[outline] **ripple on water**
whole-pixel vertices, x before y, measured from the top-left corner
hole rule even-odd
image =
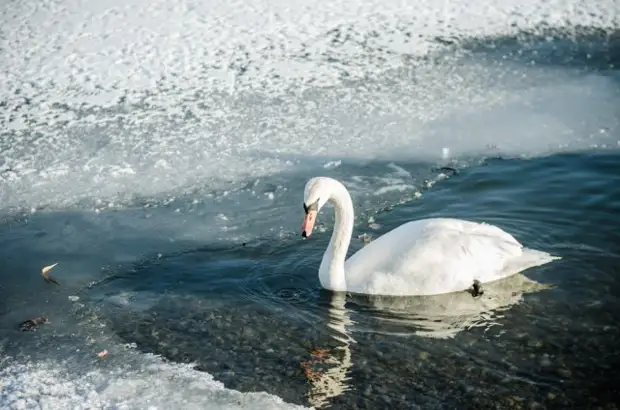
[[[590,218],[576,218],[572,214],[591,205],[581,190],[598,189],[612,199],[617,195],[613,178],[605,185],[589,185],[587,181],[602,178],[595,164],[609,160],[587,155],[573,158],[550,158],[527,161],[497,161],[479,169],[465,170],[425,195],[425,200],[406,203],[376,216],[380,234],[405,220],[428,216],[429,208],[436,214],[490,220],[515,234],[526,245],[560,255],[563,259],[486,286],[483,296],[476,298],[466,292],[436,297],[387,297],[347,295],[346,302],[319,287],[317,271],[328,234],[319,235],[312,241],[284,240],[225,247],[209,247],[168,255],[140,264],[91,289],[86,296],[98,304],[124,342],[135,343],[143,351],[156,353],[178,362],[194,362],[230,387],[246,391],[266,390],[294,403],[324,405],[326,399],[336,408],[452,408],[591,407],[612,402],[620,393],[611,380],[620,357],[615,342],[620,335],[618,286],[617,212],[611,212],[614,199]],[[560,169],[579,166],[581,170],[550,191],[545,178],[556,180],[558,175],[539,171],[554,160]],[[488,196],[480,194],[475,180],[489,178],[491,174],[502,181],[493,191],[503,200],[490,202]],[[116,302],[125,292],[131,295],[123,305]],[[592,219],[606,221],[593,228]]]

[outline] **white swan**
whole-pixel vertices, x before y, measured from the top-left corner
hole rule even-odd
[[[310,237],[319,210],[329,201],[335,208],[335,227],[329,244],[323,256],[319,271],[319,278],[322,286],[328,290],[366,294],[401,296],[408,295],[435,295],[470,289],[475,282],[486,283],[504,278],[532,267],[548,263],[559,258],[545,252],[524,248],[514,237],[495,226],[456,219],[436,218],[408,222],[374,240],[345,261],[353,230],[354,214],[351,197],[343,184],[329,177],[314,177],[307,182],[304,192],[304,209],[306,213],[302,227],[302,237]]]

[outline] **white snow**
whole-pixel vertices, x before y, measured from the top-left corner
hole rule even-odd
[[[402,56],[408,54],[421,55],[436,47],[435,37],[455,39],[482,36],[510,35],[522,30],[535,30],[543,23],[548,27],[569,28],[578,25],[605,28],[617,27],[620,4],[615,0],[541,0],[502,1],[368,0],[349,1],[285,0],[230,1],[226,0],[115,0],[104,2],[92,0],[54,0],[27,2],[15,0],[4,6],[0,20],[4,34],[1,45],[5,76],[0,87],[1,94],[13,95],[16,89],[55,91],[58,99],[83,99],[112,103],[114,99],[97,88],[121,96],[124,92],[152,88],[160,81],[164,87],[176,87],[189,91],[217,86],[228,91],[231,79],[229,71],[236,72],[235,87],[274,90],[288,87],[293,79],[306,83],[330,84],[337,80],[345,67],[350,74],[373,73],[403,64]],[[378,61],[379,54],[388,60]],[[345,35],[352,39],[343,43]],[[334,64],[328,58],[340,60]]]
[[[314,0],[209,1],[187,0],[140,0],[99,2],[92,0],[50,0],[33,2],[10,1],[0,12],[0,96],[0,126],[6,130],[0,139],[0,201],[6,206],[70,205],[82,199],[95,197],[108,201],[135,194],[150,196],[200,184],[208,186],[281,172],[300,164],[300,158],[370,158],[394,153],[436,157],[446,147],[453,156],[487,146],[513,146],[536,152],[583,143],[581,134],[559,136],[543,129],[562,132],[564,120],[575,122],[574,116],[561,113],[561,121],[527,107],[541,99],[545,106],[561,101],[573,112],[593,104],[601,106],[604,122],[617,117],[608,104],[619,94],[603,79],[582,80],[563,70],[501,66],[459,61],[430,62],[411,59],[441,47],[436,38],[467,41],[473,36],[502,36],[546,26],[569,30],[576,25],[605,29],[619,28],[620,1],[614,0],[494,1],[374,0],[321,2]],[[487,125],[485,115],[479,128],[467,130],[468,114],[499,106],[519,113],[508,119],[520,123],[538,115],[533,134],[511,127],[505,137],[502,124]],[[382,71],[404,66],[411,67],[407,75],[392,77],[393,87],[382,84]],[[333,85],[364,76],[368,89],[363,86],[316,90],[318,85]],[[585,94],[590,87],[598,91],[583,100],[564,103],[566,89]],[[454,118],[465,123],[467,135],[455,135]],[[592,143],[617,143],[599,135]],[[592,127],[586,114],[585,133]]]
[[[76,410],[87,409],[150,410],[189,409],[212,410],[218,409],[237,410],[267,410],[302,409],[306,407],[291,405],[283,402],[280,398],[264,393],[244,393],[224,388],[223,384],[214,380],[209,374],[196,371],[190,365],[169,364],[152,355],[141,355],[142,364],[137,366],[113,367],[103,365],[100,369],[95,366],[89,371],[75,371],[70,361],[65,362],[51,361],[8,366],[0,369],[0,406],[4,409],[72,409]]]

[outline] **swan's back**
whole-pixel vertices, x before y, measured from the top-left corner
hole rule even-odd
[[[435,218],[406,223],[378,238],[359,251],[346,261],[345,266],[347,290],[357,293],[427,295],[439,294],[468,289],[476,278],[483,283],[509,276],[518,272],[506,272],[504,268],[508,262],[522,255],[523,247],[514,237],[495,226],[456,219],[442,218]]]

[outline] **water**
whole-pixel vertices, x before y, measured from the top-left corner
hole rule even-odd
[[[243,391],[266,391],[281,396],[288,402],[319,405],[329,392],[319,380],[308,384],[301,364],[312,359],[312,349],[326,349],[335,362],[312,367],[334,373],[323,377],[345,391],[330,401],[337,408],[374,408],[391,405],[401,408],[417,405],[423,408],[482,407],[540,404],[552,408],[581,407],[612,404],[619,393],[612,381],[618,361],[618,281],[615,275],[618,258],[618,227],[613,218],[620,208],[617,171],[618,152],[602,153],[585,152],[527,160],[492,160],[465,170],[426,192],[422,198],[375,215],[378,235],[408,220],[432,216],[452,216],[493,223],[505,228],[529,246],[563,256],[562,260],[487,287],[482,299],[473,299],[469,293],[431,298],[349,298],[344,310],[329,292],[321,291],[315,274],[329,233],[305,242],[290,238],[224,246],[204,246],[158,257],[112,274],[79,295],[94,302],[112,330],[126,343],[135,343],[141,351],[160,354],[174,361],[194,363],[231,388]],[[360,222],[356,234],[375,231]],[[404,170],[415,168],[416,164],[401,164]]]
[[[0,255],[3,265],[0,287],[0,402],[3,408],[316,408],[613,408],[620,392],[613,382],[618,360],[618,237],[620,133],[620,81],[617,24],[609,20],[618,8],[614,3],[595,5],[584,13],[552,13],[530,1],[524,19],[505,19],[514,11],[506,2],[489,21],[487,7],[454,3],[455,25],[449,29],[437,21],[444,14],[429,3],[412,10],[382,3],[383,19],[369,16],[346,22],[349,11],[306,9],[317,23],[288,25],[297,12],[284,6],[262,26],[259,19],[242,23],[221,3],[221,20],[210,34],[203,30],[205,10],[189,2],[172,3],[163,24],[158,17],[164,5],[154,2],[139,17],[120,5],[101,11],[91,4],[84,22],[73,15],[77,6],[68,1],[12,9],[16,16],[31,19],[2,44],[9,75],[0,82],[7,96],[2,102]],[[352,194],[356,216],[351,252],[364,246],[360,235],[376,237],[411,219],[448,216],[493,223],[507,230],[527,246],[561,256],[560,260],[488,286],[477,300],[467,293],[425,298],[345,297],[321,289],[316,273],[334,221],[330,208],[320,214],[316,234],[304,242],[299,236],[304,182],[314,175],[328,175],[343,181]],[[66,31],[33,23],[52,7]],[[50,320],[35,332],[19,332],[19,323],[43,315]],[[57,262],[52,274],[60,286],[43,281],[41,267]],[[177,21],[185,21],[184,40],[160,34],[173,32]],[[215,54],[205,51],[200,67],[195,46],[208,40]],[[81,24],[104,35],[89,40],[76,28]],[[133,47],[122,48],[124,35],[144,34]],[[379,10],[373,2],[360,2],[359,13]],[[377,43],[358,39],[357,35],[379,32]],[[231,62],[235,76],[220,73],[222,61]],[[179,66],[172,64],[189,51],[193,58]],[[419,39],[403,42],[410,30],[421,33]],[[541,21],[557,31],[535,30]],[[13,48],[15,38],[33,47]],[[43,39],[55,46],[55,53],[41,46]],[[407,15],[425,15],[401,25]],[[576,32],[564,24],[585,25]],[[242,52],[245,40],[256,46]]]

